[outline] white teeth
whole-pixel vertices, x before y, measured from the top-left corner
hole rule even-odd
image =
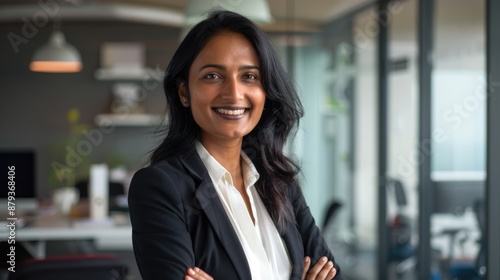
[[[245,109],[231,110],[219,108],[216,109],[216,110],[218,113],[230,115],[240,115],[244,113],[245,111]]]

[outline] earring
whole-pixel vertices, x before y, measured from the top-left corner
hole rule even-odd
[[[182,104],[183,104],[184,107],[189,107],[189,102],[187,100],[183,100]]]

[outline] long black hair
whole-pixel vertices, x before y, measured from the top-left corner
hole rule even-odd
[[[285,155],[283,150],[289,136],[296,131],[300,119],[303,115],[303,108],[294,86],[294,82],[282,65],[276,52],[270,40],[258,26],[248,19],[236,13],[222,10],[217,10],[210,13],[208,17],[192,28],[180,45],[167,67],[164,79],[164,87],[167,100],[167,134],[164,140],[153,152],[150,161],[154,163],[171,156],[181,155],[192,149],[195,143],[199,138],[200,129],[194,120],[190,109],[182,106],[178,93],[178,89],[181,82],[188,84],[189,70],[196,57],[210,38],[222,32],[234,32],[242,35],[251,43],[259,58],[262,85],[266,95],[265,107],[261,118],[256,127],[247,135],[243,139],[243,149],[251,159],[260,174],[260,178],[256,185],[260,195],[268,207],[271,216],[279,231],[283,233],[288,225],[294,222],[293,210],[288,193],[290,187],[298,188],[298,183],[296,177],[300,170],[297,164]]]

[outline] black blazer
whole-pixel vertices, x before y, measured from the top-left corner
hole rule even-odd
[[[138,171],[134,176],[130,186],[128,199],[132,226],[133,230],[132,234],[135,257],[141,274],[144,280],[170,279],[179,280],[184,279],[187,267],[199,266],[216,280],[251,280],[251,273],[243,249],[217,194],[208,172],[194,147],[188,154],[166,159]],[[304,256],[310,256],[313,264],[322,256],[326,256],[335,263],[333,256],[316,225],[300,189],[290,187],[290,194],[296,218],[296,225],[291,224],[282,236],[292,263],[291,280],[301,280]],[[335,279],[343,279],[336,264],[337,272]]]

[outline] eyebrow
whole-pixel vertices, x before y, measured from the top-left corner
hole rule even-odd
[[[222,65],[218,64],[207,64],[201,67],[200,66],[199,72],[206,68],[216,68],[222,70],[226,70],[226,67]],[[255,69],[260,71],[260,69],[258,66],[252,65],[244,65],[240,67],[239,66],[239,70],[244,70]]]

